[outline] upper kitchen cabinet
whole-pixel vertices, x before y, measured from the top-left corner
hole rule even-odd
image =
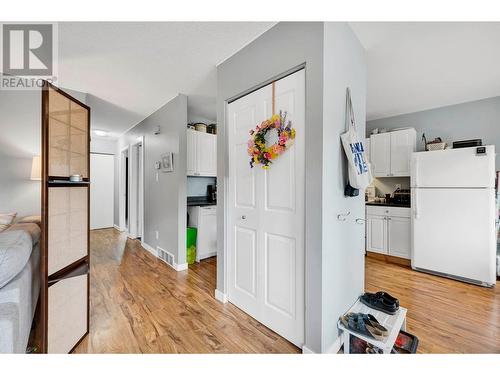
[[[410,165],[411,153],[416,151],[416,131],[412,128],[371,135],[370,140],[370,160],[374,177],[385,177],[410,176]]]
[[[198,176],[217,177],[217,136],[213,134],[198,131],[190,129],[187,129],[187,176]]]

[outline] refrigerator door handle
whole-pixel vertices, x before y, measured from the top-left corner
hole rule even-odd
[[[419,173],[418,164],[418,159],[419,158],[415,157],[411,160],[413,161],[412,165],[413,169],[412,173],[414,182],[412,183],[413,187],[418,187],[418,177]]]
[[[419,205],[418,201],[418,191],[415,189],[412,190],[413,198],[413,208],[414,218],[419,220],[420,214],[418,206]]]

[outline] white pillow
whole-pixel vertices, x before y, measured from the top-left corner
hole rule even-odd
[[[17,211],[16,213],[4,214],[0,214],[0,232],[1,232],[9,227],[10,225],[14,220],[17,214]]]

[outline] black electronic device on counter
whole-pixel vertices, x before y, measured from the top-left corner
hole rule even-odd
[[[480,139],[472,139],[470,140],[455,141],[452,143],[453,149],[459,148],[463,148],[472,147],[482,146],[482,140]]]

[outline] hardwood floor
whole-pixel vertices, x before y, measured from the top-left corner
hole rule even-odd
[[[73,352],[78,353],[299,353],[300,350],[231,304],[223,304],[214,299],[216,275],[216,260],[212,258],[190,267],[188,271],[177,272],[142,248],[139,241],[127,239],[125,235],[113,229],[91,231],[90,238],[91,260],[90,321],[90,333]]]
[[[400,299],[400,304],[408,309],[407,318],[407,330],[418,337],[420,342],[418,353],[500,353],[500,285],[498,281],[495,288],[485,288],[414,271],[410,268],[367,257],[366,260],[365,285],[366,290],[370,292],[384,290]]]
[[[190,267],[188,271],[176,272],[142,248],[137,240],[127,240],[126,236],[113,229],[91,231],[91,300],[90,333],[75,350],[75,353],[299,353],[300,350],[231,304],[222,304],[214,299],[216,272],[216,260],[212,258]],[[419,353],[500,353],[500,286],[488,289],[414,271],[410,268],[376,259],[366,258],[366,291],[384,290],[399,298],[402,306],[408,309],[407,330],[420,338]]]

